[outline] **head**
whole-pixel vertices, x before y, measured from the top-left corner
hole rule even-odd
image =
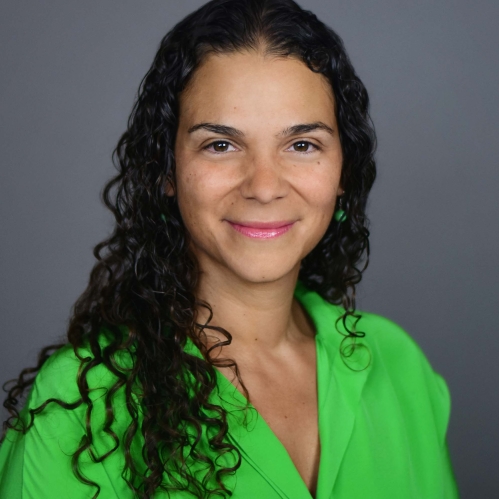
[[[128,198],[121,222],[134,227],[137,218],[141,239],[161,231],[166,237],[155,236],[158,257],[165,249],[170,259],[179,247],[178,259],[186,260],[186,246],[197,276],[202,258],[223,259],[234,269],[239,265],[236,259],[256,262],[244,277],[250,280],[256,273],[275,278],[269,271],[284,272],[296,261],[300,262],[300,279],[327,299],[351,308],[353,287],[361,279],[357,264],[368,249],[367,219],[365,213],[367,197],[375,177],[374,134],[368,115],[368,97],[347,56],[340,38],[309,12],[302,10],[294,1],[210,1],[176,25],[163,39],[152,66],[144,79],[129,126],[116,151],[122,172],[117,185]],[[256,246],[245,245],[250,254],[239,258],[236,245],[227,230],[215,241],[215,224],[222,220],[297,220],[295,231],[303,231],[306,243],[289,255],[287,266],[277,270],[273,262],[283,260],[278,250],[258,264]],[[333,132],[333,136],[324,130],[303,131],[293,136],[280,136],[280,132],[296,124],[324,122]],[[201,122],[230,126],[244,133],[244,137],[228,135],[227,131],[188,130]],[[343,207],[348,219],[340,224],[331,217],[341,193]],[[291,153],[285,147],[298,139],[310,141],[312,145],[296,144]],[[200,149],[218,138],[231,142]],[[325,146],[321,154],[308,152],[321,144]],[[172,244],[180,235],[184,244]]]
[[[75,305],[67,337],[75,347],[88,340],[96,353],[100,348],[98,340],[102,326],[115,336],[113,343],[95,360],[116,372],[116,355],[123,350],[131,351],[134,362],[133,369],[125,372],[116,389],[141,384],[143,423],[139,429],[148,443],[142,456],[150,473],[142,475],[128,452],[125,458],[132,488],[147,498],[160,486],[165,471],[174,483],[181,483],[202,497],[206,488],[224,489],[223,478],[231,469],[217,469],[214,460],[193,448],[189,459],[207,463],[204,485],[183,468],[186,424],[211,426],[211,449],[239,451],[224,440],[228,429],[222,408],[217,409],[218,419],[202,413],[216,382],[214,365],[232,365],[238,375],[237,364],[211,358],[200,338],[204,326],[196,323],[196,310],[200,304],[195,293],[201,271],[211,262],[219,262],[235,276],[244,280],[274,279],[296,270],[301,281],[329,301],[344,305],[345,316],[355,314],[355,286],[362,278],[358,263],[368,252],[366,201],[375,177],[375,138],[368,114],[368,97],[348,58],[340,38],[312,14],[290,0],[212,0],[182,20],[163,39],[149,71],[144,78],[126,130],[114,151],[118,173],[106,186],[102,197],[117,219],[113,234],[94,249],[98,262],[91,274],[89,286]],[[228,222],[292,220],[296,245],[289,249],[284,236],[272,242],[272,252],[263,255],[257,243],[241,245]],[[205,362],[186,354],[183,349],[188,335],[206,356]],[[348,219],[340,224],[332,217],[340,198]],[[78,382],[83,399],[88,396],[84,368]],[[137,409],[136,403],[127,392],[129,407]],[[189,396],[189,390],[194,389],[194,405]],[[131,411],[132,420],[137,421],[137,411]],[[230,342],[231,334],[219,327]],[[169,470],[177,469],[174,479]]]

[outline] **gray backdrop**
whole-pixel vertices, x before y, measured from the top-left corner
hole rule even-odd
[[[383,314],[401,324],[423,348],[436,370],[443,374],[450,387],[453,403],[449,432],[450,450],[463,498],[499,498],[497,472],[499,468],[498,327],[499,290],[497,281],[499,156],[498,97],[499,2],[492,0],[457,1],[443,0],[394,1],[302,0],[301,5],[310,9],[339,33],[372,98],[372,114],[379,138],[378,159],[379,175],[369,204],[372,234],[372,260],[360,289],[359,308]],[[1,189],[0,380],[11,378],[23,367],[32,364],[39,349],[64,334],[71,306],[85,287],[93,262],[92,247],[107,235],[112,225],[111,217],[98,200],[102,185],[114,173],[109,156],[125,125],[139,82],[148,68],[162,36],[180,19],[205,2],[201,0],[99,1],[53,0],[49,2],[3,0],[0,21],[0,185]]]

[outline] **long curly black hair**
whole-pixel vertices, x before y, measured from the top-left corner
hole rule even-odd
[[[321,241],[302,261],[298,278],[327,301],[344,307],[342,319],[351,341],[364,335],[346,322],[347,317],[360,318],[355,309],[355,289],[369,260],[368,221],[365,212],[367,199],[376,175],[374,156],[376,138],[368,112],[369,100],[366,90],[353,68],[339,36],[312,13],[291,0],[212,0],[180,21],[162,40],[151,67],[143,79],[125,131],[112,156],[118,172],[105,186],[102,198],[117,220],[112,235],[94,248],[97,261],[91,273],[88,286],[74,305],[65,343],[46,347],[40,352],[38,366],[23,370],[8,392],[4,405],[11,415],[4,425],[4,436],[8,428],[26,432],[32,424],[33,418],[50,403],[57,403],[69,411],[84,404],[86,408],[85,435],[73,459],[73,471],[80,480],[97,488],[94,498],[99,495],[99,485],[86,479],[78,469],[79,457],[90,451],[92,407],[87,376],[97,366],[105,366],[117,379],[107,394],[105,431],[112,435],[116,444],[110,452],[120,452],[118,443],[124,445],[126,465],[122,475],[138,498],[150,498],[156,490],[191,490],[196,497],[232,495],[224,483],[223,477],[237,470],[241,463],[241,453],[226,438],[228,430],[227,415],[223,408],[209,403],[208,399],[216,384],[216,366],[232,367],[250,401],[235,362],[230,359],[212,359],[204,341],[204,329],[217,329],[228,339],[218,344],[229,344],[233,338],[226,329],[196,323],[196,308],[204,305],[213,314],[209,303],[197,301],[194,291],[198,281],[199,267],[189,248],[190,237],[182,221],[175,196],[166,196],[164,188],[169,180],[175,187],[175,166],[174,147],[179,118],[179,96],[203,59],[210,53],[228,53],[252,49],[276,56],[299,58],[313,71],[327,77],[335,96],[337,119],[343,156],[341,183],[345,193],[342,197],[347,219],[342,224],[333,219]],[[18,401],[32,384],[37,373],[51,354],[69,343],[75,350],[88,344],[93,357],[79,357],[81,365],[77,378],[80,401],[49,400],[31,411],[31,423],[26,425],[19,416]],[[234,467],[218,468],[214,460],[202,453],[187,435],[187,425],[197,432],[199,441],[203,425],[211,430],[208,445],[217,455],[235,451],[237,458]],[[124,435],[115,435],[111,429],[114,416],[113,396],[123,390],[131,422]],[[130,447],[134,436],[140,432],[144,439],[142,454],[147,470],[141,471],[134,460]],[[206,463],[206,475],[201,479],[190,474],[185,459]],[[204,359],[185,353],[184,348],[188,336],[202,352]],[[130,369],[121,368],[116,359],[125,352],[134,360]],[[110,339],[105,349],[99,341],[104,328]],[[216,488],[207,489],[210,479],[215,478]],[[351,349],[342,349],[342,357],[347,358]]]

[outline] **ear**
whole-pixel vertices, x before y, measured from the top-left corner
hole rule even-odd
[[[169,175],[164,184],[164,186],[165,194],[170,197],[175,195],[175,190],[170,176]]]
[[[345,191],[343,187],[341,177],[340,180],[338,184],[337,191],[337,197],[342,196],[345,192]]]

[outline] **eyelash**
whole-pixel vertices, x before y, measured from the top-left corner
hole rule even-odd
[[[314,147],[316,149],[313,151],[299,153],[306,155],[306,154],[310,154],[313,152],[322,150],[322,148],[321,148],[315,144],[309,141],[304,140],[300,140],[295,142],[290,146],[292,147],[296,144],[308,144]],[[229,141],[223,140],[216,140],[206,145],[203,149],[208,150],[208,148],[215,144],[220,143],[225,143],[230,145],[234,147]],[[208,151],[213,154],[217,154],[219,155],[228,153],[226,152],[228,151],[222,152]]]

